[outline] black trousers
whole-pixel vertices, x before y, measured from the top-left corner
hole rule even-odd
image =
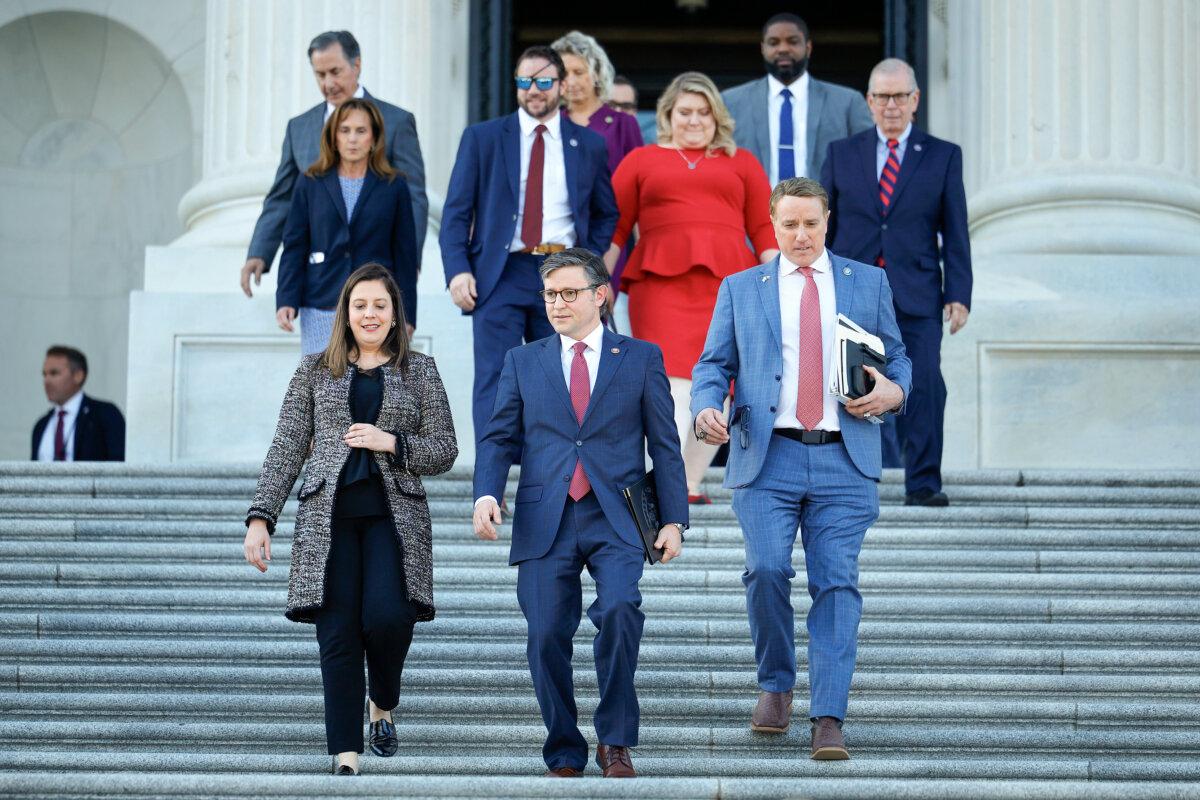
[[[364,695],[367,691],[363,665],[365,656],[370,698],[379,709],[390,710],[397,706],[404,662],[411,642],[416,613],[407,599],[401,553],[390,517],[334,517],[323,608],[316,615],[316,630],[321,660],[328,753],[364,752]]]

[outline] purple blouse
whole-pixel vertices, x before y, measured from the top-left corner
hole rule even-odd
[[[644,145],[641,130],[636,117],[616,110],[606,105],[596,111],[590,118],[587,127],[603,136],[607,146],[610,175],[614,172],[626,154]],[[613,285],[619,288],[621,275],[633,245],[627,245],[622,251],[613,271]]]

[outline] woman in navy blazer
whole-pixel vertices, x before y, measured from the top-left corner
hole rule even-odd
[[[276,296],[277,323],[289,333],[299,311],[303,355],[323,351],[328,342],[338,293],[350,274],[365,262],[377,262],[390,269],[399,287],[411,332],[416,323],[417,247],[410,192],[405,178],[390,165],[386,152],[387,142],[382,115],[370,100],[354,98],[343,103],[329,117],[322,132],[320,157],[297,181],[284,234]]]

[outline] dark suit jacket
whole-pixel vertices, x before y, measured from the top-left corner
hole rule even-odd
[[[542,556],[549,550],[559,526],[575,464],[581,458],[594,493],[610,525],[623,540],[641,550],[642,541],[620,491],[645,475],[645,455],[647,447],[654,465],[661,521],[688,523],[687,489],[672,400],[659,346],[605,330],[595,384],[582,425],[577,420],[562,369],[560,336],[555,335],[508,351],[499,381],[494,413],[476,450],[474,496],[502,497],[509,469],[519,453],[522,467],[514,508],[510,564]]]
[[[109,402],[92,398],[84,394],[73,434],[75,461],[125,461],[125,420],[117,406]],[[31,460],[36,460],[42,436],[54,413],[53,409],[36,422],[32,434]]]
[[[807,176],[815,178],[820,174],[828,146],[831,142],[875,126],[862,94],[846,87],[818,80],[810,75],[808,84],[805,164]],[[736,121],[734,135],[736,146],[749,150],[760,162],[769,175],[771,162],[768,111],[769,79],[764,77],[729,89],[722,93],[722,98]]]
[[[961,149],[957,145],[936,138],[914,127],[906,144],[899,175],[889,211],[884,217],[876,168],[878,136],[875,127],[830,145],[820,180],[830,196],[831,213],[827,241],[831,249],[853,260],[873,264],[882,253],[897,310],[912,316],[929,317],[939,316],[945,303],[958,302],[971,307],[972,275]]]
[[[336,305],[341,288],[353,270],[372,260],[390,268],[401,290],[404,307],[410,324],[416,325],[417,242],[412,219],[412,204],[407,182],[399,175],[388,181],[369,170],[349,223],[336,169],[318,178],[301,175],[297,182],[285,232],[276,296],[277,306],[328,308]]]
[[[446,281],[463,272],[473,272],[477,282],[477,303],[482,304],[496,285],[503,270],[516,229],[520,180],[520,125],[516,113],[471,126],[464,130],[444,203],[439,239]],[[577,244],[602,256],[610,245],[618,214],[607,163],[608,155],[603,136],[573,123],[564,113],[561,122],[567,188],[574,219]]]
[[[299,176],[318,159],[321,133],[325,119],[326,102],[323,102],[289,121],[286,129],[280,162],[273,184],[264,201],[263,208],[254,230],[247,257],[263,258],[269,271],[282,239],[293,190]],[[416,233],[418,265],[427,227],[428,203],[425,188],[425,172],[413,114],[372,96],[364,90],[364,96],[378,107],[383,117],[388,146],[387,151],[390,163],[406,177],[412,196],[412,208]]]

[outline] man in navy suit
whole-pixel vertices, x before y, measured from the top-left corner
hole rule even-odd
[[[575,124],[559,111],[561,82],[566,73],[560,56],[548,46],[528,48],[519,59],[515,73],[518,112],[471,126],[464,131],[447,191],[439,237],[446,279],[454,304],[472,317],[474,345],[473,423],[477,441],[491,416],[501,364],[508,349],[554,333],[537,293],[542,289],[538,269],[546,256],[576,245],[601,254],[608,249],[618,216],[607,164],[607,149],[602,136]]]
[[[276,177],[266,197],[252,236],[246,262],[241,271],[241,288],[248,297],[252,296],[251,277],[258,286],[264,273],[268,272],[281,242],[297,177],[318,159],[321,132],[326,121],[336,107],[352,97],[364,98],[375,104],[384,118],[388,160],[404,177],[411,193],[418,269],[427,227],[428,203],[425,188],[424,166],[414,118],[410,112],[372,96],[360,83],[361,57],[358,42],[349,31],[329,31],[314,37],[308,49],[308,58],[324,101],[288,122]]]
[[[125,447],[125,422],[122,414],[114,404],[87,396],[82,390],[88,376],[87,360],[83,353],[74,348],[57,345],[48,349],[43,368],[43,381],[45,394],[54,407],[34,424],[32,436],[31,459],[37,461],[124,461]]]
[[[585,566],[596,583],[596,599],[587,612],[597,631],[593,647],[601,697],[593,719],[599,743],[596,759],[606,777],[633,777],[629,748],[638,744],[639,709],[634,680],[644,617],[638,583],[643,571],[644,545],[620,491],[644,477],[646,449],[653,461],[662,526],[654,546],[664,550],[663,564],[680,554],[688,513],[686,482],[671,396],[660,349],[656,345],[610,332],[601,322],[612,287],[601,258],[582,248],[572,248],[546,258],[541,267],[543,304],[555,334],[510,351],[505,355],[494,411],[476,450],[474,530],[481,539],[494,540],[501,517],[497,499],[502,496],[510,467],[521,454],[521,469],[513,520],[510,563],[518,566],[518,599],[528,626],[527,657],[548,736],[542,752],[551,777],[579,776],[587,763],[588,747],[578,729],[571,667],[572,639],[580,621],[581,594],[580,573]]]
[[[781,254],[773,261],[731,276],[722,281],[703,353],[693,372],[692,403],[696,435],[714,444],[731,442],[725,485],[733,490],[733,506],[745,539],[746,569],[742,576],[758,671],[759,701],[751,717],[752,730],[781,734],[789,729],[796,670],[793,609],[791,603],[792,555],[798,530],[801,534],[811,605],[807,620],[812,759],[837,761],[849,757],[841,732],[855,664],[862,599],[858,589],[858,557],[865,534],[878,517],[877,483],[881,473],[879,428],[871,419],[903,408],[910,384],[910,365],[896,325],[887,276],[874,268],[830,253],[825,246],[828,215],[827,194],[814,179],[792,177],[777,184],[770,197],[770,212]],[[876,384],[870,393],[843,405],[827,390],[838,313],[844,315],[884,342],[887,374],[867,368]],[[729,418],[721,410],[732,381],[736,388]]]
[[[883,446],[885,466],[898,466],[904,458],[906,505],[945,506],[950,501],[942,491],[941,466],[946,389],[939,365],[943,321],[949,321],[951,335],[967,324],[972,290],[972,275],[961,149],[956,145],[930,136],[912,125],[920,94],[912,67],[898,59],[885,59],[872,70],[867,98],[877,126],[831,145],[820,179],[829,194],[832,213],[828,231],[833,250],[856,260],[885,268],[893,291],[897,320],[913,369],[913,385],[904,416],[885,424]]]

